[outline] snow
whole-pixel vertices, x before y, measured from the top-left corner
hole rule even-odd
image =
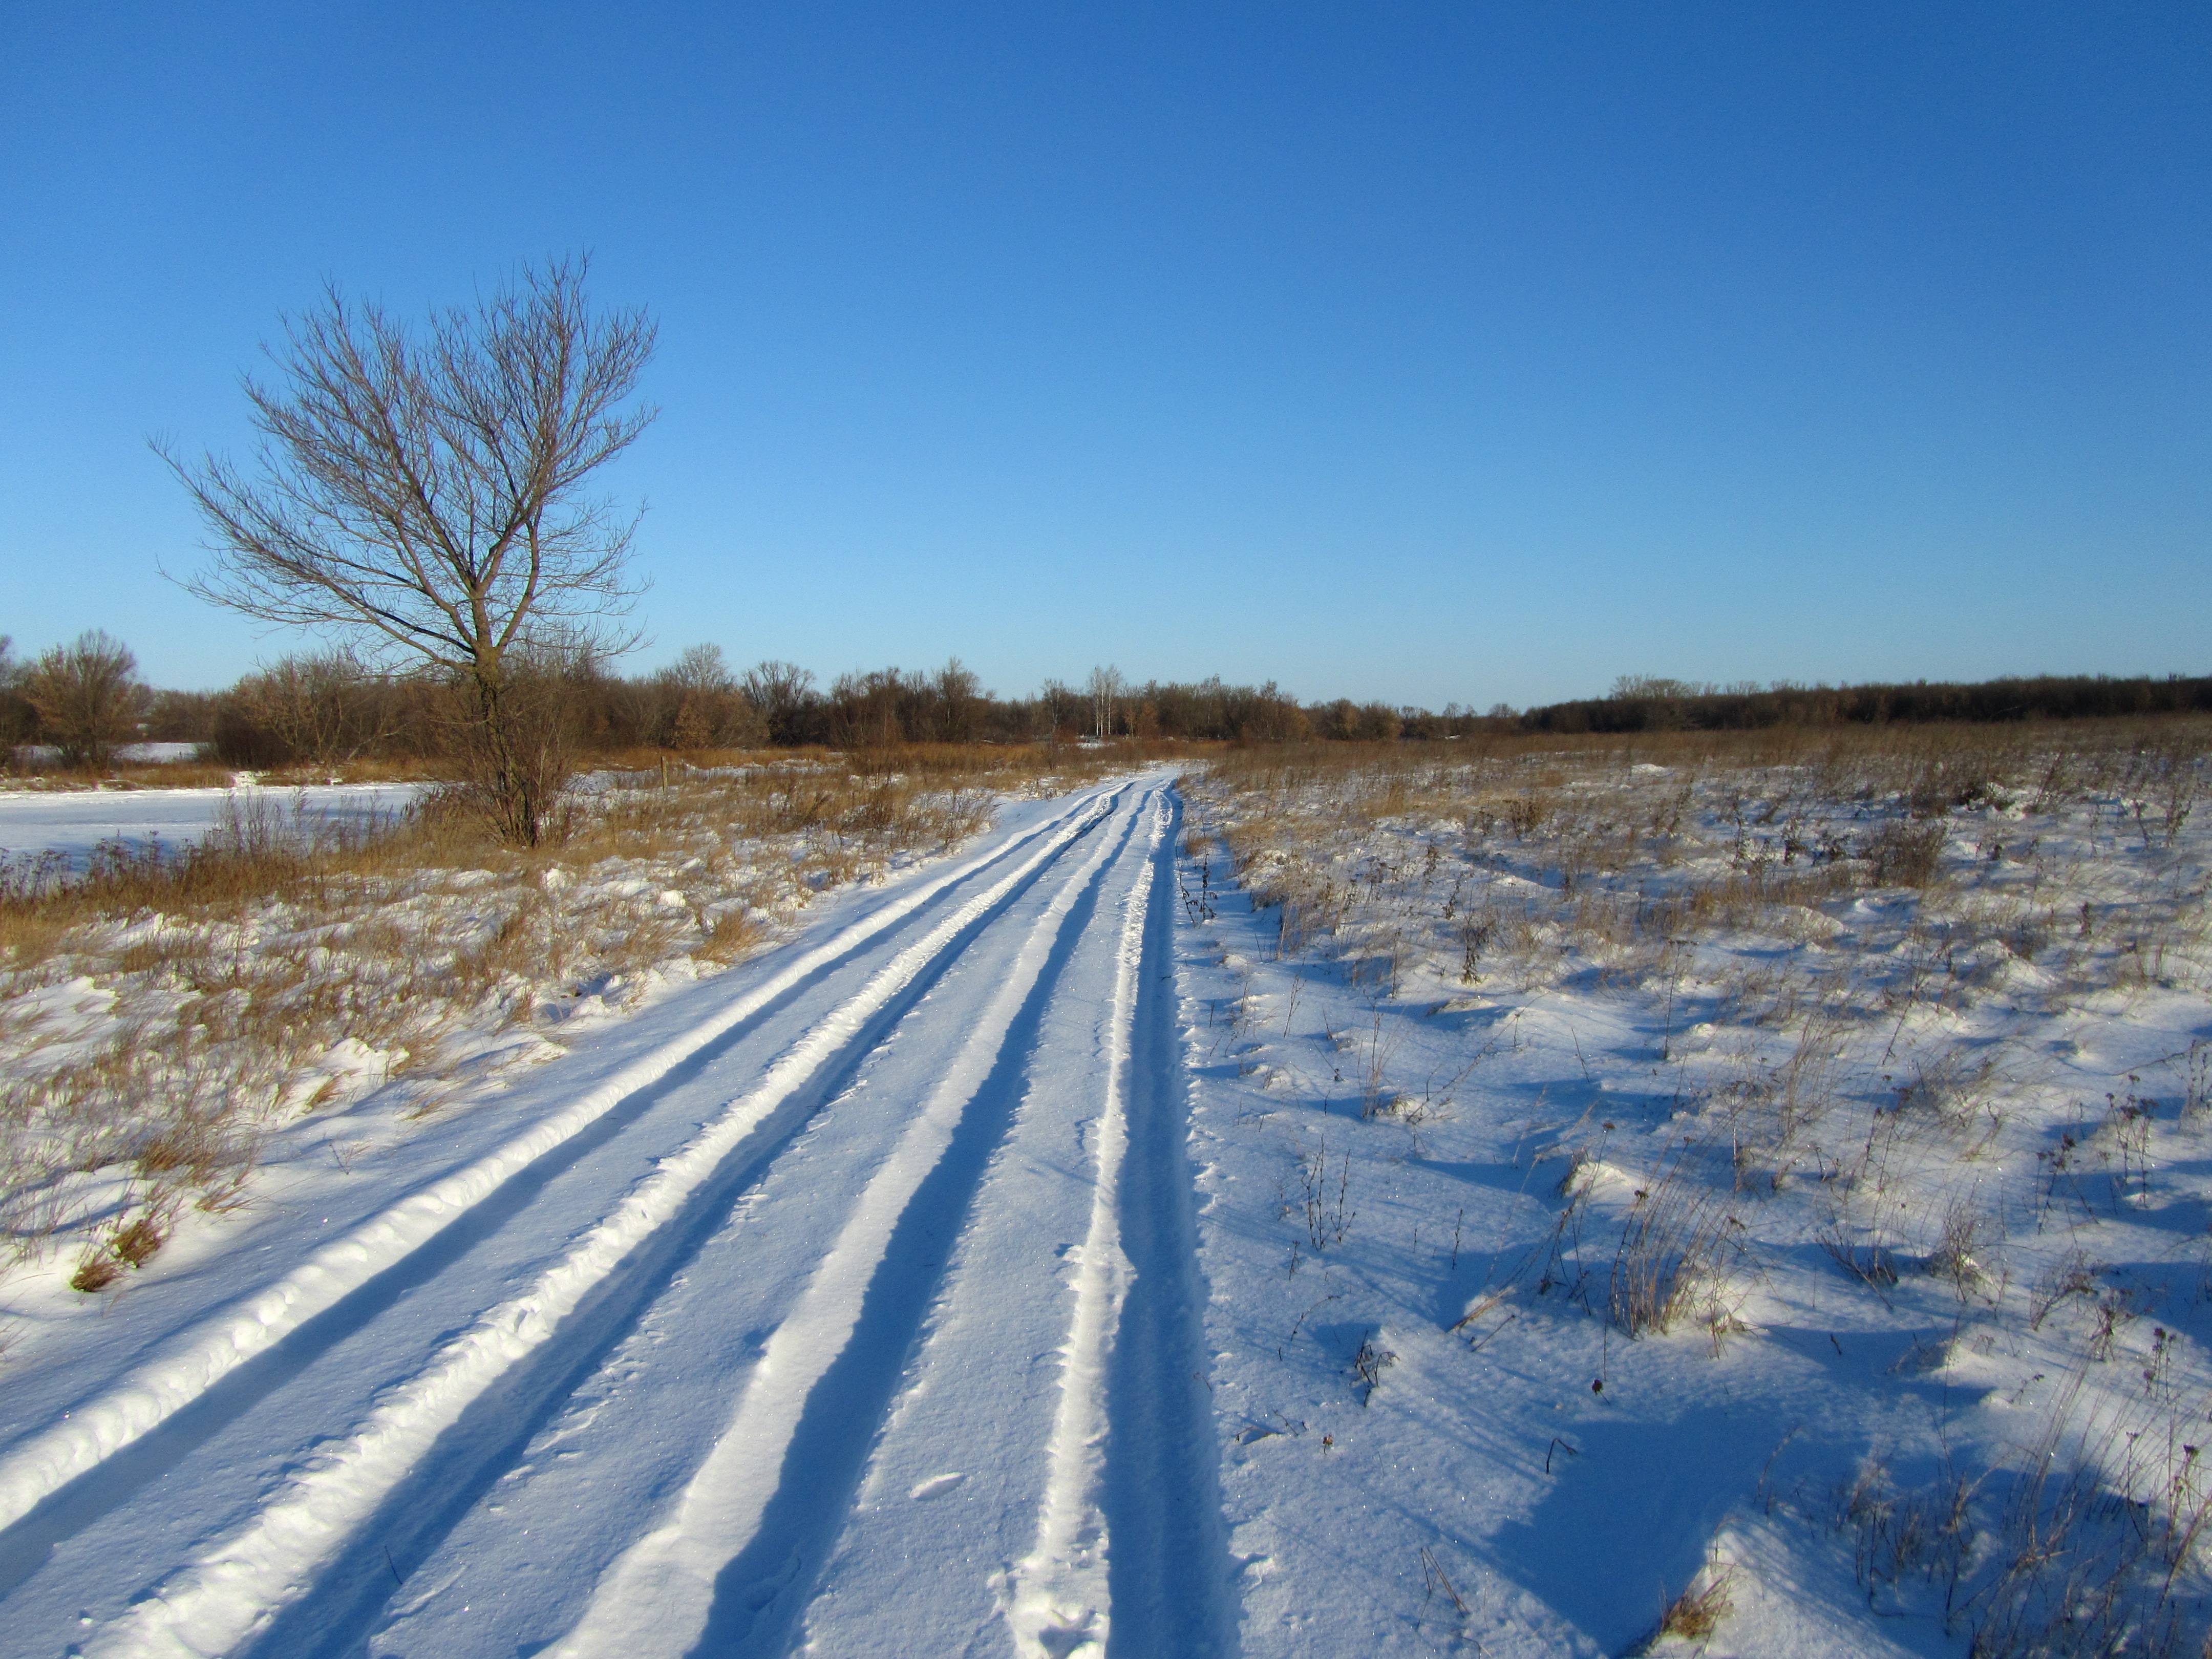
[[[1784,772],[1697,783],[1628,767],[1552,784],[1593,794],[1572,810],[1477,774],[1310,781],[1245,793],[1201,783],[1200,820],[1231,836],[1251,891],[1223,884],[1218,843],[1186,866],[1184,961],[1212,1395],[1227,1449],[1221,1485],[1247,1653],[1366,1652],[1838,1654],[2018,1652],[2072,1595],[2124,1580],[2127,1553],[2075,1506],[2065,1562],[2106,1561],[2067,1591],[2063,1571],[2012,1571],[2027,1472],[2063,1466],[2186,1528],[2203,1510],[2188,1453],[2212,1403],[2206,1316],[2208,974],[2205,838],[2111,792],[2024,818],[2017,800],[1945,814],[1944,890],[1817,894],[1778,857],[1784,842],[1879,836],[1903,803],[1811,789]],[[1425,789],[1559,814],[1551,829],[1440,825],[1407,794]],[[1659,1634],[1661,1608],[1686,1589],[1718,1583],[1733,1608],[1702,1641]],[[1639,943],[1632,918],[1719,888],[1733,912]],[[1638,1291],[1671,1255],[1687,1265],[1671,1318],[1630,1334]],[[1620,830],[1680,807],[1687,821],[1653,854],[1620,854]],[[2165,1615],[2203,1620],[2203,1566],[2185,1551]],[[1746,833],[1745,785],[1802,808]],[[2078,1600],[2061,1642],[2105,1639]],[[2164,1567],[2131,1589],[2138,1625]]]
[[[105,841],[141,847],[155,841],[174,847],[198,841],[226,821],[226,814],[270,811],[283,825],[362,828],[400,816],[421,792],[418,784],[386,784],[266,788],[248,784],[231,788],[83,789],[60,791],[0,791],[0,856],[58,853],[80,869],[94,848]]]
[[[2205,833],[2095,790],[2036,810],[1993,795],[1942,815],[1936,886],[1869,886],[1859,852],[1907,820],[1901,803],[1787,775],[1617,764],[1538,783],[1467,765],[1420,779],[1138,775],[1002,811],[964,852],[827,892],[751,960],[555,1026],[490,1036],[430,1116],[375,1042],[331,1044],[305,1081],[332,1103],[282,1127],[253,1201],[189,1225],[118,1292],[13,1285],[0,1405],[0,1655],[989,1654],[1956,1655],[2025,1650],[2054,1604],[2084,1639],[2118,1640],[2086,1587],[2004,1570],[2023,1492],[2085,1564],[2207,1512],[2190,1436],[2212,1401]],[[620,887],[646,911],[693,905],[665,866],[611,865],[541,884],[574,905]],[[64,1041],[117,1017],[101,983],[57,975],[30,1010]],[[1702,1637],[1661,1633],[1662,1607],[1697,1588],[1721,1611]],[[2198,1620],[2206,1587],[2191,1542],[2174,1553],[2179,1610]]]
[[[64,1424],[10,1448],[0,1462],[0,1527],[20,1518],[51,1492],[191,1403],[232,1370],[404,1256],[517,1172],[576,1135],[621,1102],[647,1087],[818,968],[896,922],[966,872],[964,867],[927,881],[788,964],[763,984],[626,1066],[563,1109],[327,1244],[242,1308],[201,1329],[181,1333],[105,1395],[66,1414]],[[494,1310],[476,1328],[509,1346],[526,1324],[540,1341],[550,1332],[547,1308],[568,1305],[670,1211],[781,1098],[777,1093],[736,1105],[674,1158],[541,1282],[517,1300]],[[872,986],[852,1011],[842,1011],[812,1039],[824,1048],[903,982],[894,975],[886,987]],[[425,1412],[402,1408],[392,1415],[402,1432],[419,1432]],[[976,900],[927,941],[940,948],[945,927],[965,924]],[[490,1356],[490,1376],[514,1359],[512,1350]],[[436,1381],[449,1400],[457,1385],[443,1375]],[[903,956],[895,966],[910,977],[914,965]],[[327,1484],[334,1465],[318,1470],[318,1484]],[[480,1340],[474,1353],[462,1347],[455,1362],[484,1352]],[[357,1044],[338,1064],[356,1062]]]
[[[207,746],[199,743],[159,741],[125,744],[113,750],[113,760],[129,765],[163,765],[198,762]],[[20,763],[56,765],[62,757],[62,750],[52,745],[19,745],[13,752]]]

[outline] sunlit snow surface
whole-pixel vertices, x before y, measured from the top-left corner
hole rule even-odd
[[[226,813],[264,811],[283,824],[312,830],[319,824],[362,829],[402,814],[422,786],[402,783],[276,788],[103,789],[0,793],[0,852],[14,857],[59,852],[79,868],[97,844],[115,840],[140,848],[155,839],[172,847],[198,841],[224,822]]]
[[[1238,799],[1222,769],[1172,790],[1160,774],[1002,811],[995,830],[954,855],[823,896],[776,947],[617,1014],[474,1032],[483,1062],[434,1104],[374,1072],[275,1133],[246,1208],[185,1217],[175,1240],[119,1292],[79,1297],[51,1265],[7,1285],[0,1416],[0,1654],[416,1656],[964,1653],[1301,1659],[1310,1654],[1960,1656],[2008,1605],[2035,1616],[2089,1606],[2007,1591],[2017,1470],[2087,1467],[2141,1502],[2077,1516],[2076,1541],[2149,1537],[2212,1510],[2192,1467],[2212,1385],[2212,1005],[2206,1000],[2208,827],[2087,787],[2034,810],[2003,794],[1927,817],[1783,767],[1699,782],[1646,764],[1535,787],[1453,773],[1311,781]],[[1625,1330],[1613,1301],[1650,1215],[1705,1227],[1705,1266],[1665,1329]],[[1919,823],[1941,880],[1917,890],[1871,878],[1873,838]],[[1664,1600],[1719,1577],[1733,1607],[1709,1640],[1656,1636]],[[94,987],[56,979],[54,1030],[102,1019]],[[477,888],[434,893],[435,933],[459,934]],[[2206,1578],[2185,1544],[2176,1605],[2201,1621]],[[611,865],[556,890],[661,884]]]

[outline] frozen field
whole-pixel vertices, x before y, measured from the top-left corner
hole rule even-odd
[[[435,951],[497,947],[501,996],[565,940],[657,926],[658,990],[626,1011],[572,967],[532,1020],[501,1027],[457,1003],[365,1048],[319,1012],[307,1079],[262,1123],[252,1185],[163,1212],[171,1242],[88,1296],[66,1287],[66,1260],[8,1285],[0,1395],[0,1656],[561,1656],[977,1654],[1306,1659],[1307,1655],[2197,1659],[2212,1622],[2212,836],[2193,817],[2202,757],[2190,744],[1980,753],[1938,744],[1653,761],[1625,751],[1464,757],[1413,747],[1225,757],[1208,774],[1148,774],[997,808],[988,833],[972,802],[940,832],[949,854],[857,866],[810,908],[810,860],[853,855],[807,836],[715,841],[705,793],[670,808],[648,861],[611,855],[561,878],[447,871],[378,910],[269,914],[193,970],[212,1007],[313,995],[312,975],[372,920]],[[23,1065],[114,1019],[88,983],[51,976]],[[720,918],[773,920],[781,941],[726,971],[668,970],[672,939],[705,954]],[[389,1056],[474,1018],[477,1049],[434,1093]],[[80,1199],[127,1168],[88,1118],[57,1187]],[[264,988],[235,963],[290,951],[301,965]],[[142,1030],[175,985],[133,988]]]
[[[362,826],[402,813],[421,789],[416,784],[383,784],[279,789],[244,788],[118,789],[51,791],[0,791],[0,853],[13,857],[58,852],[79,867],[95,846],[106,840],[142,846],[155,839],[173,846],[196,841],[213,830],[228,811],[270,811],[285,821]]]

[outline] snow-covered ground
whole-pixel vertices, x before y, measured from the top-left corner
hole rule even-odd
[[[105,841],[140,848],[155,840],[173,848],[201,840],[223,823],[227,815],[261,812],[283,823],[362,829],[402,814],[420,793],[421,786],[404,783],[276,788],[77,789],[50,792],[0,791],[0,854],[17,859],[58,853],[80,869],[93,849]]]
[[[1240,1566],[1243,1653],[2197,1654],[2209,1620],[2200,1530],[2212,1506],[2197,1449],[2212,1429],[2212,957],[2204,899],[2212,839],[2189,820],[2201,763],[2187,747],[2011,765],[2019,786],[1929,762],[1668,768],[1623,756],[1220,770],[1194,787],[1194,821],[1232,846],[1246,886],[1225,886],[1222,842],[1202,836],[1182,874],[1200,1243],[1229,1553]]]
[[[2198,1446],[2212,1419],[2212,1109],[2204,827],[2142,765],[2031,789],[1787,764],[1695,770],[1573,757],[1280,769],[1233,761],[1177,788],[1155,773],[1002,808],[995,830],[953,855],[827,891],[775,949],[563,1033],[517,1028],[426,1117],[407,1086],[368,1078],[271,1132],[249,1203],[185,1215],[167,1249],[94,1300],[44,1273],[12,1282],[0,1402],[0,1655],[1601,1655],[2195,1654],[2206,1614]]]
[[[220,802],[210,859],[106,860],[90,886],[61,886],[43,854],[0,870],[0,1271],[53,1272],[88,1290],[143,1265],[185,1212],[249,1199],[265,1139],[302,1112],[316,1113],[378,1088],[426,1113],[500,1070],[557,1054],[568,1036],[708,975],[791,928],[825,890],[890,878],[988,828],[995,801],[974,787],[921,786],[804,765],[658,777],[600,774],[582,781],[560,847],[526,854],[497,845],[453,812],[401,821],[383,835],[331,835],[348,827],[287,792],[244,793]],[[1054,780],[1005,779],[1034,792]]]
[[[122,745],[113,751],[112,757],[117,763],[128,765],[166,765],[198,762],[210,746],[197,743],[179,742],[145,742]],[[20,764],[52,765],[59,763],[63,750],[53,745],[20,745],[12,752]]]
[[[1173,803],[1158,776],[1008,811],[981,850],[823,902],[801,939],[579,1038],[571,1053],[420,1125],[375,1095],[279,1137],[257,1204],[193,1222],[95,1319],[49,1285],[20,1297],[0,1430],[0,1572],[9,1654],[234,1653],[781,1652],[803,1633],[823,1650],[948,1652],[1024,1635],[1057,1652],[1119,1620],[1125,1651],[1217,1652],[1231,1610],[1192,1373],[1201,1370],[1172,1019]],[[1145,1595],[1116,1598],[1111,1581],[1141,1561]]]

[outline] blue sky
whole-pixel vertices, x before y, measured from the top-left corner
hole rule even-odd
[[[658,423],[608,482],[651,506],[639,540],[647,666],[701,641],[819,671],[964,659],[1006,694],[1112,661],[1132,677],[1274,678],[1302,695],[1517,705],[1601,690],[1622,672],[1715,679],[1972,678],[2008,672],[2207,672],[2212,528],[2212,11],[2199,3],[915,5],[253,4],[11,0],[0,27],[0,630],[30,649],[97,625],[126,638],[157,684],[214,685],[295,643],[199,605],[155,574],[193,566],[198,528],[144,438],[236,449],[246,436],[235,377],[327,276],[408,312],[467,298],[521,258],[588,247],[598,295],[659,316]]]

